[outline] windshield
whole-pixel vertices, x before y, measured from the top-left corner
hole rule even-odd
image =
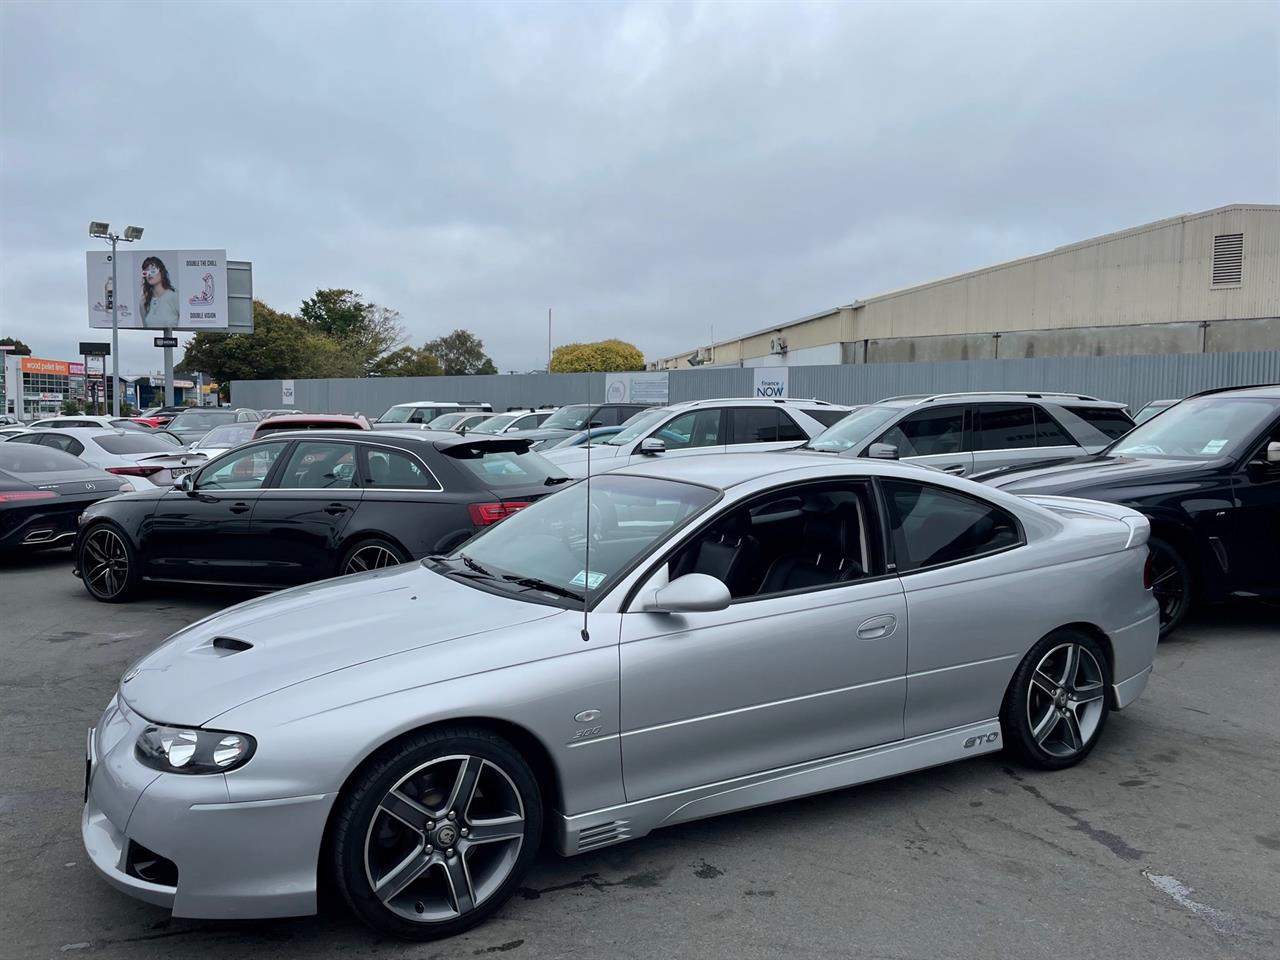
[[[17,443],[0,444],[0,469],[16,476],[72,470],[82,471],[88,469],[88,465],[76,457],[62,451],[40,445]]]
[[[857,410],[837,422],[807,444],[807,448],[820,451],[840,453],[861,445],[873,438],[882,426],[899,413],[904,408],[898,407],[871,405]]]
[[[577,608],[586,594],[596,596],[607,590],[658,542],[688,523],[691,518],[718,498],[716,490],[685,483],[644,477],[604,475],[591,480],[590,520],[587,516],[587,483],[577,483],[512,515],[470,540],[454,558],[460,561],[463,556],[482,569],[450,563],[450,573],[461,577],[491,575],[495,583],[530,593],[529,599]],[[540,591],[534,581],[542,581],[553,589]],[[589,532],[590,570],[586,564]],[[513,581],[526,579],[524,586]]]
[[[193,450],[218,448],[222,449],[234,447],[248,441],[253,435],[256,424],[252,423],[238,423],[218,427],[212,430],[191,446]]]
[[[93,441],[106,452],[117,455],[152,453],[172,453],[174,449],[173,441],[152,434],[128,433],[123,435],[106,435],[94,437]]]
[[[1263,399],[1215,397],[1185,400],[1135,428],[1104,451],[1108,456],[1147,456],[1211,459],[1236,455],[1243,443],[1277,412],[1276,402]]]
[[[562,407],[549,417],[541,426],[545,429],[581,429],[585,424],[588,416],[596,407],[586,404],[577,404]]]
[[[206,431],[235,420],[237,415],[235,410],[221,411],[217,410],[197,411],[191,410],[178,414],[168,425],[168,430],[179,431]]]
[[[526,487],[538,485],[550,486],[568,479],[567,475],[556,466],[521,443],[506,445],[501,442],[484,441],[473,444],[460,444],[448,447],[442,452],[467,469],[488,488],[521,486]]]
[[[470,432],[484,434],[499,434],[523,414],[514,414],[508,415],[504,414],[487,418],[471,428]]]
[[[451,428],[467,415],[463,413],[449,413],[436,417],[427,424],[428,429],[446,430]]]
[[[423,409],[412,404],[395,406],[388,409],[376,422],[383,423],[390,422],[399,423],[408,422],[410,418],[416,410]]]
[[[647,411],[632,418],[621,431],[609,437],[601,442],[610,445],[624,445],[642,436],[672,414],[672,410],[665,408]]]

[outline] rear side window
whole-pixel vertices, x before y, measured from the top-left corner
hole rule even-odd
[[[367,447],[362,450],[364,487],[379,489],[438,490],[442,487],[436,479],[417,458],[405,452],[390,448],[376,447]]]
[[[52,447],[77,457],[84,451],[84,445],[73,437],[59,434],[49,433],[37,437],[37,441],[43,445]]]
[[[977,425],[974,449],[978,451],[1028,448],[1037,446],[1037,435],[1033,407],[1028,404],[980,404],[977,408]]]
[[[777,442],[779,434],[779,413],[775,408],[761,407],[743,407],[730,410],[731,430],[728,442],[732,444],[743,444]]]
[[[1065,407],[1069,412],[1083,420],[1112,440],[1129,432],[1134,427],[1134,422],[1124,410],[1115,408],[1081,407]]]
[[[548,481],[557,482],[566,475],[542,456],[527,449],[527,444],[514,445],[477,443],[473,445],[461,443],[447,448],[442,452],[472,474],[487,488],[546,485]]]
[[[953,491],[909,481],[883,481],[891,541],[899,573],[973,558],[1018,545],[1023,541],[1019,527],[1011,514],[987,502]]]
[[[832,426],[849,415],[850,411],[837,409],[825,408],[805,408],[802,412],[826,427]]]
[[[1035,410],[1037,446],[1045,447],[1054,446],[1073,445],[1074,441],[1057,423],[1047,411],[1038,407]]]
[[[960,406],[914,413],[881,435],[880,441],[898,447],[899,457],[942,455],[963,452],[964,409]]]
[[[93,442],[109,453],[119,455],[154,453],[173,453],[174,447],[172,442],[155,435],[142,433],[129,433],[122,435],[112,435],[95,437]]]

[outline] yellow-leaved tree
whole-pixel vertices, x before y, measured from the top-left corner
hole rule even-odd
[[[645,364],[642,352],[632,344],[618,339],[608,339],[596,342],[565,344],[553,350],[550,368],[551,373],[643,371]]]

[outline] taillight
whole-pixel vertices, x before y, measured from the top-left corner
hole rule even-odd
[[[1143,580],[1144,588],[1150,590],[1153,586],[1154,577],[1153,576],[1153,569],[1152,556],[1150,550],[1148,550],[1143,571]]]
[[[529,502],[511,501],[505,502],[481,503],[468,504],[468,508],[473,525],[481,527],[491,525],[528,506]]]
[[[39,500],[54,498],[58,495],[54,491],[40,490],[33,491],[18,491],[4,492],[0,491],[0,502],[9,502]]]
[[[149,477],[160,472],[164,468],[157,466],[125,466],[123,467],[106,467],[107,472],[118,475],[142,477]]]

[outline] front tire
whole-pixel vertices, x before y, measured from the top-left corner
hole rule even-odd
[[[359,917],[376,930],[408,940],[428,940],[454,935],[481,923],[512,895],[535,857],[542,832],[543,807],[537,781],[524,759],[504,740],[481,728],[459,727],[424,732],[397,743],[370,762],[339,802],[334,821],[331,865],[344,898]]]
[[[128,536],[112,524],[101,522],[87,530],[81,542],[77,558],[77,566],[86,589],[96,600],[112,603],[125,602],[137,592],[141,578],[137,556]]]
[[[1052,632],[1037,643],[1021,662],[1006,693],[1000,716],[1006,747],[1028,766],[1046,770],[1064,769],[1082,761],[1098,742],[1110,711],[1106,697],[1111,681],[1109,662],[1097,638],[1076,629],[1063,629]]]

